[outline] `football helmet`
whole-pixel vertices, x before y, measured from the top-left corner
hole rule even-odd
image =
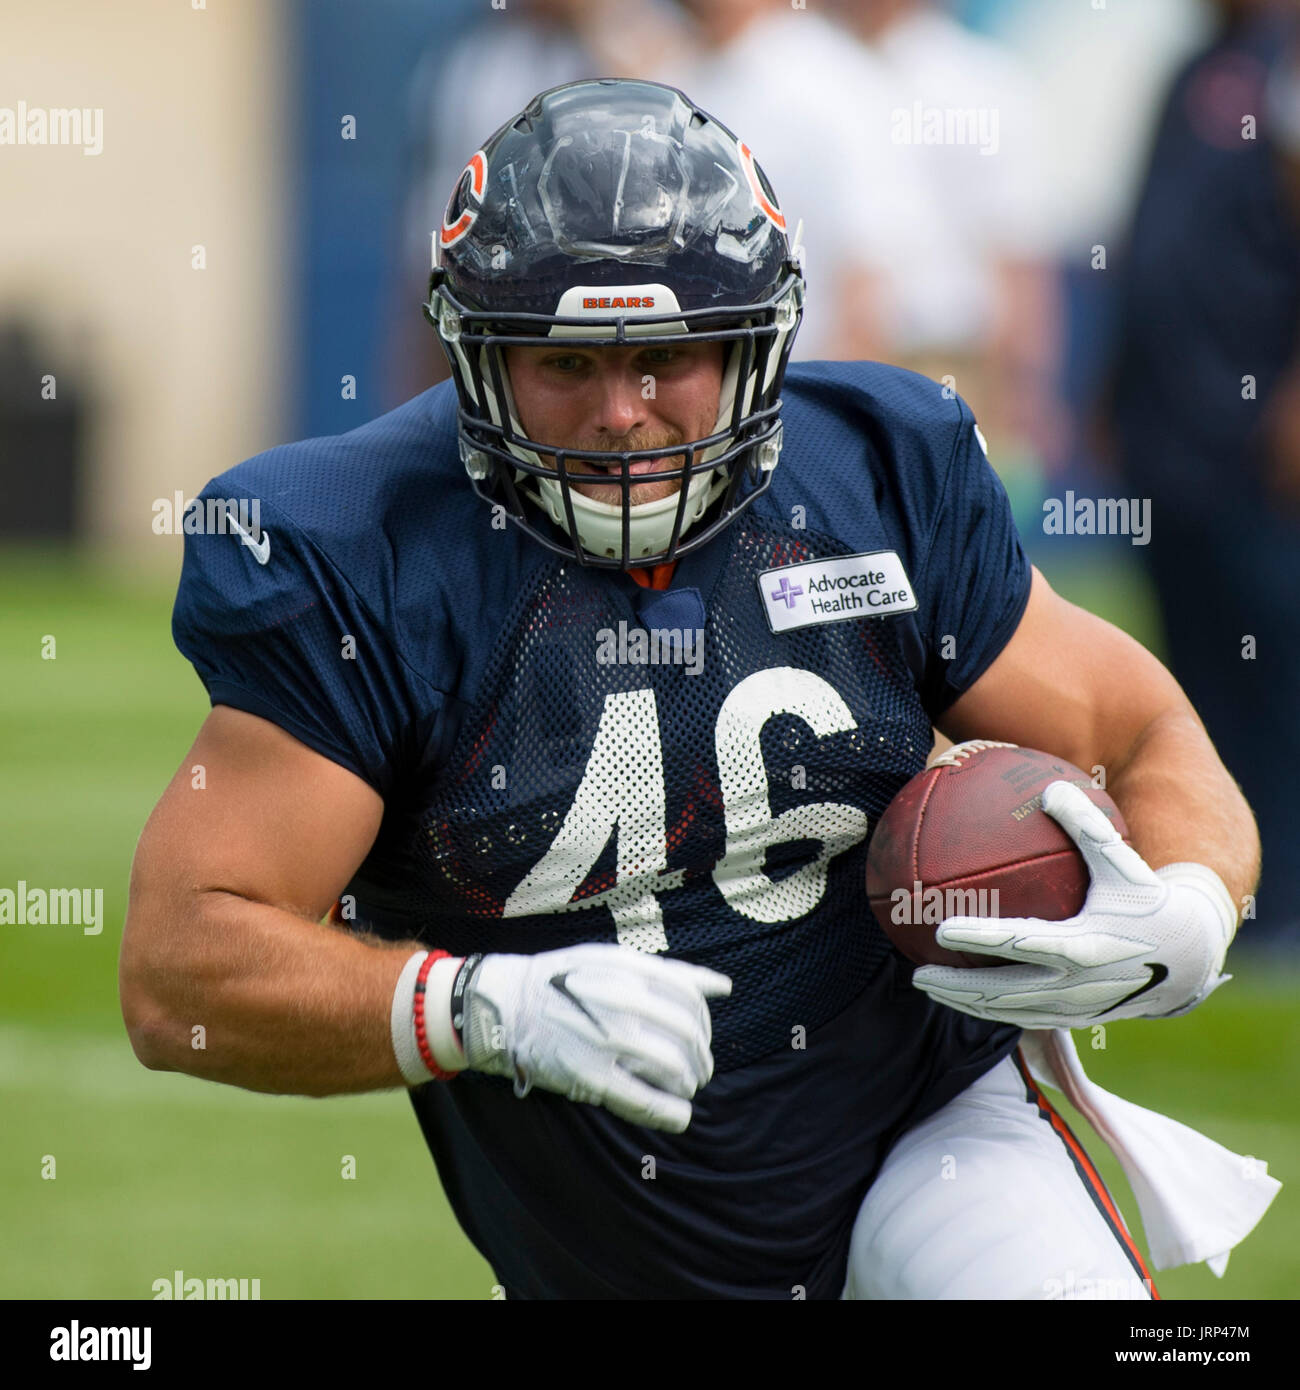
[[[476,492],[543,545],[584,565],[625,570],[668,562],[707,543],[767,488],[781,449],[780,388],[803,308],[804,278],[773,189],[747,146],[675,88],[645,81],[602,79],[569,83],[542,93],[471,156],[454,189],[435,241],[434,265],[424,310],[449,361],[459,400],[458,423],[460,454]],[[529,439],[519,418],[504,355],[509,346],[565,344],[585,348],[634,344],[652,335],[656,346],[716,340],[727,345],[717,419],[711,435],[669,446],[628,451],[572,450]],[[653,476],[681,481],[669,498],[633,505],[631,463],[646,459],[677,459],[678,466]],[[570,457],[616,469],[601,490],[619,502],[598,502],[575,489]]]

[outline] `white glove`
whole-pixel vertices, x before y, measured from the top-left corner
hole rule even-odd
[[[709,998],[730,995],[731,979],[713,970],[617,945],[592,943],[531,955],[486,954],[466,987],[462,1035],[467,1063],[473,1069],[514,1078],[516,1094],[522,1097],[535,1085],[577,1101],[602,1105],[629,1122],[674,1132],[685,1131],[692,1115],[691,1097],[713,1076]]]
[[[1072,837],[1087,862],[1092,881],[1082,910],[1071,919],[950,917],[936,928],[936,941],[943,947],[1005,958],[1024,963],[978,970],[926,965],[913,973],[913,983],[939,1002],[976,1017],[1037,1029],[1079,1026],[1125,1018],[1175,1016],[1189,1012],[1230,977],[1220,973],[1237,924],[1235,906],[1219,875],[1204,865],[1179,862],[1154,872],[1079,787],[1059,780],[1044,789],[1042,807]]]

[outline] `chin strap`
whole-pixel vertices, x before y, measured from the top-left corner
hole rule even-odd
[[[801,292],[795,287],[788,300],[788,312],[778,319],[779,334],[768,351],[761,384],[753,363],[742,386],[739,379],[744,343],[733,342],[722,377],[717,416],[711,434],[725,430],[733,414],[738,389],[742,391],[739,414],[743,419],[751,409],[756,393],[769,389],[784,351],[785,337],[798,326]],[[595,555],[609,556],[621,547],[622,505],[599,503],[569,489],[581,544]],[[634,553],[628,558],[636,560],[668,548],[678,497],[668,499],[631,506],[629,539]],[[501,394],[494,389],[487,347],[480,349],[479,370],[487,413],[494,423],[507,428],[516,436],[525,438],[505,362],[501,361]],[[727,473],[702,473],[690,479],[690,491],[679,534],[679,540],[725,492],[730,480]],[[560,483],[518,470],[514,481],[564,532],[569,530]],[[761,447],[757,465],[769,473],[779,458],[782,437],[778,431],[774,439]],[[734,445],[736,436],[729,434],[697,455],[696,463],[711,463]],[[505,447],[517,458],[536,467],[545,467],[537,450],[511,442]],[[462,458],[473,477],[486,477],[488,470],[486,459],[466,457]],[[473,386],[465,355],[458,342],[454,346]],[[795,234],[796,251],[800,253],[801,220]]]

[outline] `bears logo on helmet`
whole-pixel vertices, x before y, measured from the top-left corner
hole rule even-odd
[[[471,157],[458,181],[458,191],[468,175],[467,195],[474,203],[481,203],[486,182],[486,157],[481,149]],[[439,244],[444,248],[451,246],[468,232],[478,214],[475,208],[466,207],[457,218],[454,224],[450,224],[444,215]]]

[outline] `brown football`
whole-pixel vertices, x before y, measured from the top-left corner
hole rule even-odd
[[[1086,863],[1070,837],[1041,807],[1042,792],[1052,781],[1063,780],[1079,785],[1127,839],[1127,828],[1116,803],[1079,768],[1047,752],[977,739],[948,749],[899,791],[878,823],[869,848],[866,888],[874,918],[900,951],[915,963],[983,967],[1002,963],[995,958],[941,948],[933,939],[938,922],[950,916],[1036,917],[1055,921],[1074,916],[1082,907],[1090,879]]]

